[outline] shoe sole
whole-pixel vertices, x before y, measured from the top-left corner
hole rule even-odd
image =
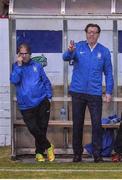
[[[55,158],[50,160],[48,159],[51,163],[52,162],[56,159]]]
[[[40,160],[36,158],[34,159],[38,162],[45,162],[45,158],[44,160]]]

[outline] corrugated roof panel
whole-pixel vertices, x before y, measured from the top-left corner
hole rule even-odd
[[[111,12],[111,0],[66,0],[66,14],[70,15],[74,15],[89,14],[110,14]]]
[[[35,14],[50,15],[56,15],[60,14],[61,8],[61,0],[22,0],[18,1],[20,0],[15,0],[14,3],[14,13],[17,14],[23,14],[21,13],[28,14]]]
[[[116,3],[116,13],[122,13],[122,0],[117,0]]]

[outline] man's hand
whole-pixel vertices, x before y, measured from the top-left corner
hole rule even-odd
[[[107,103],[111,102],[112,98],[113,97],[109,94],[106,94],[105,96],[105,100]]]
[[[22,62],[23,60],[22,55],[21,57],[18,53],[17,60],[18,66],[22,66]]]
[[[69,46],[68,45],[68,50],[72,52],[73,50],[74,52],[75,46],[73,39],[72,41],[71,39]]]

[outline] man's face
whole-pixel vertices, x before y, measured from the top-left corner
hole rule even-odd
[[[96,44],[100,34],[98,32],[98,28],[96,27],[90,27],[87,29],[86,36],[87,40],[90,46],[94,46]]]
[[[20,56],[23,58],[23,62],[25,63],[29,62],[30,58],[30,54],[28,53],[26,48],[24,47],[23,46],[20,50],[19,55]]]

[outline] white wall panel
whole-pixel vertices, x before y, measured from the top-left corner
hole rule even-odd
[[[47,20],[41,19],[17,19],[16,24],[16,29],[19,30],[61,30],[63,29],[63,25],[62,20],[50,19],[45,19]]]
[[[4,146],[9,145],[11,141],[10,136],[11,135],[6,135],[8,134],[4,135],[0,135],[0,146]]]
[[[0,146],[6,145],[10,145],[11,142],[10,139],[11,134],[10,129],[11,126],[10,125],[10,90],[9,73],[10,75],[9,66],[9,24],[8,19],[0,19],[0,42],[1,40],[0,47]]]
[[[10,135],[10,130],[11,132],[9,124],[8,126],[0,127],[0,135]]]
[[[94,20],[68,20],[68,30],[84,30],[87,24],[92,23],[98,24],[101,28],[103,30],[111,30],[113,26],[113,22],[110,20],[96,20],[92,19]]]
[[[0,126],[3,127],[8,127],[9,126],[10,128],[11,123],[10,122],[10,118],[3,118],[5,117],[1,118],[0,116]]]
[[[0,118],[4,118],[7,119],[5,118],[10,118],[10,109],[6,109],[8,108],[0,110]]]

